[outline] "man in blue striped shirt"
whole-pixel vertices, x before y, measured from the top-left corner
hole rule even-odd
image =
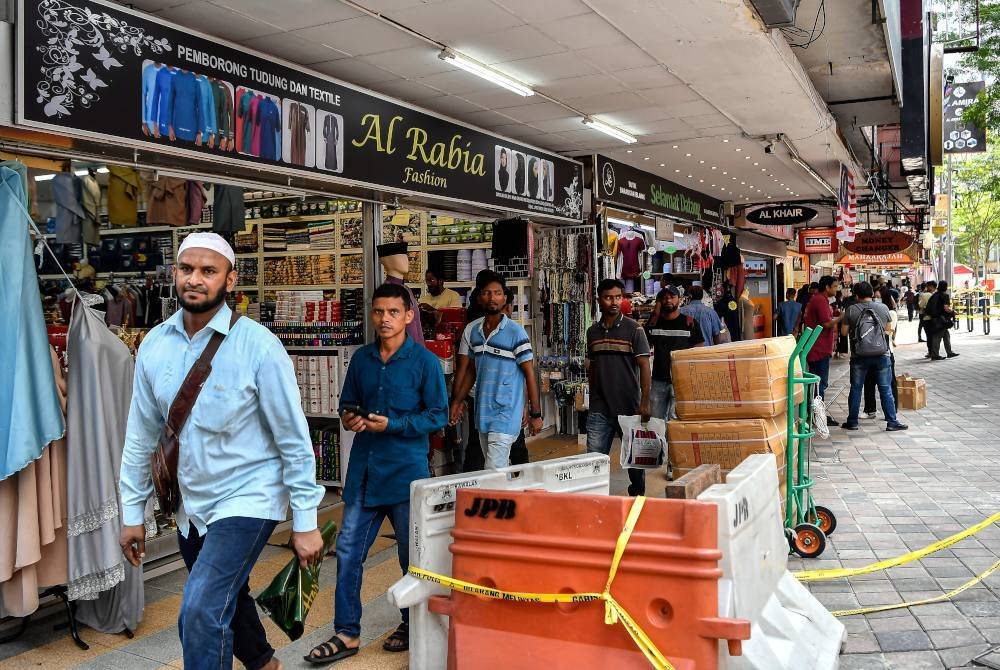
[[[506,284],[502,276],[492,272],[476,282],[485,316],[470,323],[465,329],[459,349],[459,372],[456,376],[456,387],[451,403],[451,420],[454,425],[460,420],[464,411],[464,402],[472,386],[476,385],[476,420],[487,469],[496,469],[508,466],[511,446],[517,439],[524,422],[525,392],[531,405],[528,424],[531,434],[538,434],[543,424],[537,385],[533,369],[533,355],[529,338],[524,328],[503,314],[506,299]]]

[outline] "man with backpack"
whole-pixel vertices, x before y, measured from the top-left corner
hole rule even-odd
[[[898,421],[891,385],[892,368],[890,354],[889,337],[891,330],[891,315],[886,304],[873,301],[874,291],[869,282],[860,282],[853,288],[858,301],[846,309],[841,332],[849,337],[851,346],[849,415],[842,427],[846,430],[859,430],[859,415],[865,380],[869,370],[875,370],[876,380],[887,422],[887,431],[905,430],[909,427]]]

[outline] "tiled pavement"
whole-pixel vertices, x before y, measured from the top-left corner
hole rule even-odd
[[[883,421],[862,420],[863,430],[852,434],[833,428],[830,440],[816,441],[816,500],[835,511],[839,524],[821,561],[790,558],[790,569],[864,565],[916,549],[968,527],[1000,509],[1000,421],[996,418],[1000,400],[1000,336],[956,334],[953,341],[961,357],[933,364],[922,359],[922,345],[902,343],[916,341],[913,324],[902,324],[896,369],[928,380],[928,408],[902,414],[911,429],[903,433],[885,433]],[[849,635],[840,666],[846,670],[972,668],[970,658],[1000,643],[1000,573],[947,602],[844,619]],[[78,650],[63,632],[53,633],[50,621],[36,621],[19,641],[0,646],[0,670],[31,668],[145,669],[183,667],[175,623],[185,574],[178,572],[148,581],[146,614],[134,640],[83,630],[91,651]],[[1000,527],[994,527],[921,561],[880,573],[808,585],[831,610],[895,603],[937,595],[959,586],[994,563],[1000,553]],[[407,656],[381,651],[381,640],[398,624],[398,612],[388,604],[384,591],[400,576],[391,539],[379,538],[367,565],[363,589],[364,650],[336,668],[401,670],[407,666]],[[321,571],[322,587],[302,638],[293,643],[267,620],[268,637],[286,668],[309,668],[300,658],[310,647],[332,635],[332,587],[336,564],[328,558]],[[290,557],[288,550],[268,546],[250,582],[259,591]],[[533,461],[576,452],[576,445],[549,441],[532,446]],[[846,384],[847,361],[835,361],[832,372],[834,392]],[[612,492],[623,493],[628,483],[624,471],[612,474]],[[846,387],[834,403],[833,416],[846,418]],[[659,476],[648,477],[648,494],[662,495]],[[1000,652],[991,660],[1000,664]]]

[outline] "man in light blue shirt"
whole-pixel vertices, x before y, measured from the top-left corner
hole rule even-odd
[[[691,299],[689,304],[681,308],[680,313],[695,318],[701,329],[705,347],[730,341],[727,329],[716,312],[703,302],[704,296],[704,289],[700,286],[692,286],[689,291]]]
[[[244,317],[231,325],[232,312],[223,300],[236,284],[233,251],[221,236],[214,233],[190,234],[179,248],[174,278],[181,310],[149,332],[138,353],[120,477],[123,514],[122,549],[129,561],[138,566],[144,554],[143,508],[152,491],[150,460],[170,407],[182,381],[215,332],[226,335],[211,364],[212,369],[179,436],[180,451],[177,475],[181,497],[177,518],[180,549],[189,571],[178,622],[185,668],[199,670],[231,668],[233,654],[250,670],[280,667],[262,627],[247,582],[251,569],[278,522],[285,519],[290,501],[293,521],[292,545],[303,566],[320,558],[323,542],[317,527],[317,509],[325,490],[315,483],[315,460],[292,365],[279,340],[263,326]]]

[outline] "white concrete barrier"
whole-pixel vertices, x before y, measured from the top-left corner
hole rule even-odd
[[[775,455],[757,454],[749,457],[728,475],[725,484],[714,485],[702,493],[697,499],[718,504],[719,547],[723,555],[720,564],[723,574],[719,589],[719,616],[748,619],[752,622],[751,639],[742,643],[742,656],[729,656],[726,644],[720,644],[719,667],[723,670],[780,670],[806,668],[813,670],[835,670],[839,665],[839,653],[846,636],[845,628],[787,569],[788,544],[784,534],[779,498]]]
[[[454,526],[454,511],[457,489],[470,487],[517,491],[535,489],[555,492],[609,494],[610,461],[608,456],[597,454],[583,454],[511,467],[493,471],[483,471],[415,481],[411,484],[410,535],[410,562],[413,566],[445,575],[451,575],[451,532]],[[442,587],[406,575],[389,589],[388,598],[393,605],[410,608],[410,634],[409,667],[413,670],[443,670],[447,667],[448,617],[428,612],[427,601],[431,595],[444,595],[449,592]]]

